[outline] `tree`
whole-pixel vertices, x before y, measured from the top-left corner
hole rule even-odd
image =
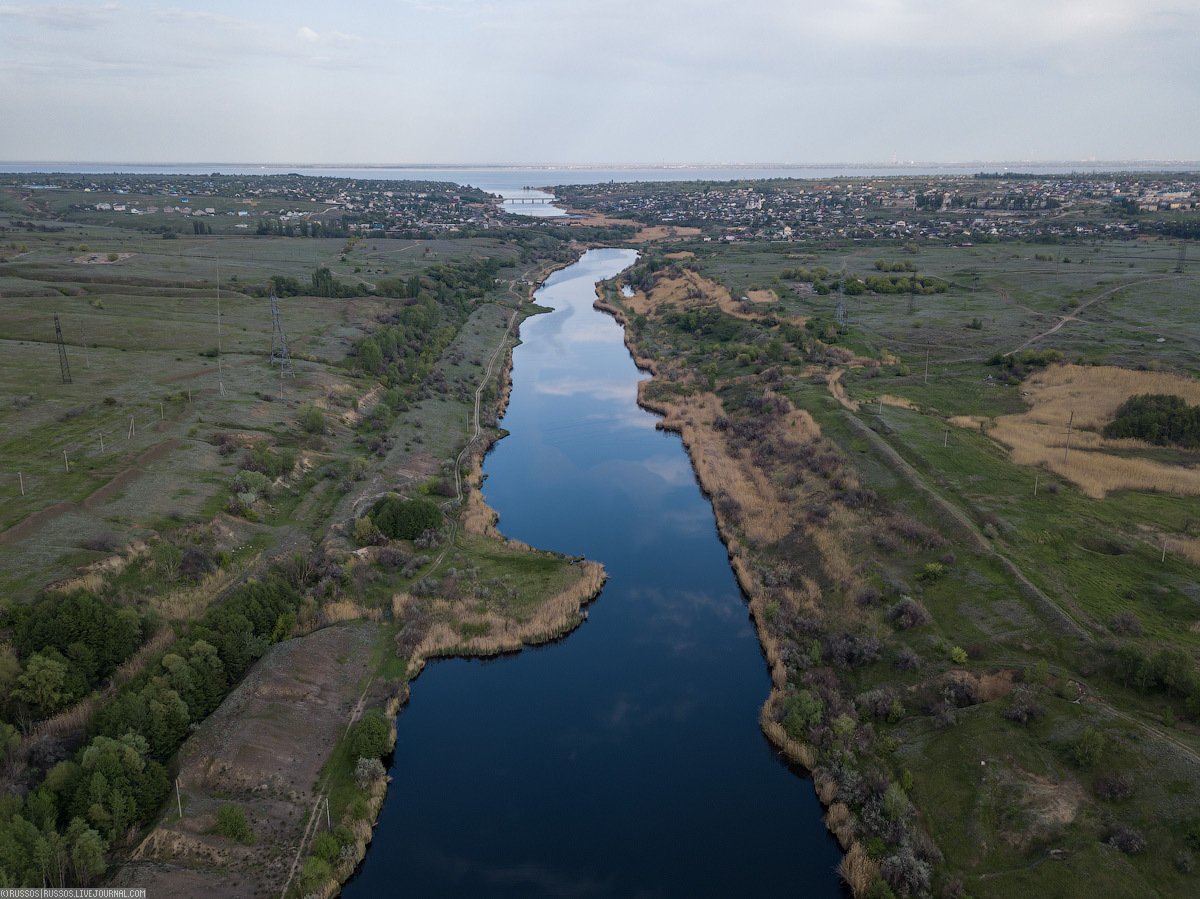
[[[324,432],[325,428],[325,421],[322,411],[313,404],[309,403],[301,406],[300,413],[300,418],[301,424],[305,431],[312,434],[319,434]]]
[[[76,880],[85,886],[94,878],[104,873],[106,869],[104,854],[109,847],[95,828],[88,828],[82,819],[76,818],[72,823],[72,831],[76,831],[71,846],[71,860]]]
[[[380,759],[391,750],[391,726],[385,717],[377,711],[364,716],[354,727],[351,739],[351,752],[354,757],[359,758]]]
[[[428,500],[404,500],[394,494],[380,498],[373,506],[369,516],[376,527],[386,536],[393,539],[414,539],[427,530],[439,527],[441,523],[441,512],[435,504]]]
[[[42,715],[51,713],[59,708],[64,699],[64,685],[66,678],[66,667],[62,662],[40,653],[36,653],[29,658],[24,672],[17,678],[18,688],[12,692],[14,697],[31,705]]]

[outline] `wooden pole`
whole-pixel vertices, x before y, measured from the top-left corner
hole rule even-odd
[[[90,369],[90,361],[88,353],[87,344],[82,321],[80,321],[81,338],[81,342],[85,355],[85,368]]]
[[[949,429],[947,428],[944,435],[944,442],[943,444],[944,448],[948,446],[948,439]]]
[[[160,403],[160,420],[165,421],[165,414],[164,410],[163,403]]]
[[[103,432],[99,432],[100,445],[102,454],[104,451],[104,443]]]
[[[1071,432],[1073,423],[1073,409],[1072,411],[1069,420],[1067,433],[1066,444],[1064,455],[1064,462],[1066,462],[1069,454]]]
[[[179,779],[178,776],[175,780],[175,784],[177,796],[177,805],[180,819],[183,817],[182,812],[181,798],[180,793]]]
[[[131,438],[135,435],[136,431],[135,427],[134,416],[131,414],[129,429],[128,433],[127,438]]]
[[[69,473],[69,463],[66,449],[63,452],[65,470]]]
[[[1165,563],[1166,548],[1166,542],[1164,539],[1163,544],[1161,562]]]
[[[929,365],[929,350],[927,349],[924,380],[924,384],[927,385],[928,381]]]
[[[19,478],[21,495],[24,496],[25,492],[23,482],[23,473],[19,471]]]
[[[1038,489],[1038,476],[1039,475],[1035,474],[1035,481],[1033,495],[1036,497]]]

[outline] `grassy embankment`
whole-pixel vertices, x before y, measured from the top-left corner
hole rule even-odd
[[[630,349],[657,377],[643,385],[642,401],[683,435],[757,622],[776,688],[764,708],[764,729],[792,758],[812,770],[832,828],[848,851],[844,872],[856,893],[918,891],[926,884],[988,896],[1069,890],[1080,878],[1101,876],[1112,895],[1186,895],[1193,886],[1187,838],[1200,771],[1195,727],[1180,698],[1195,687],[1164,678],[1145,657],[1196,644],[1198,571],[1183,553],[1161,560],[1161,539],[1189,542],[1190,495],[1119,491],[1098,500],[1046,470],[1034,497],[1034,471],[985,434],[951,426],[954,414],[1002,420],[1023,410],[1022,386],[986,361],[996,349],[1017,348],[1070,314],[1075,294],[1106,293],[1083,317],[1094,329],[1082,340],[1070,323],[1030,345],[1123,362],[1143,349],[1144,327],[1179,336],[1156,346],[1162,365],[1194,364],[1191,312],[1172,302],[1191,282],[1174,277],[1141,284],[1130,296],[1104,283],[1136,265],[1160,275],[1169,258],[1143,247],[1100,247],[1068,278],[1059,265],[1016,265],[1029,251],[1014,246],[977,250],[965,272],[960,248],[917,255],[919,272],[974,287],[969,270],[986,270],[989,285],[918,297],[910,318],[907,296],[869,295],[851,298],[851,330],[830,329],[832,302],[778,276],[798,263],[771,248],[694,246],[696,272],[636,269],[630,278],[643,289],[631,300],[610,289],[603,301],[625,322]],[[721,309],[722,285],[695,278],[717,276],[737,295],[768,284],[779,300],[745,307],[736,319]],[[1169,318],[1108,328],[1106,319],[1147,305]],[[850,248],[799,261],[834,266],[881,253]],[[1118,451],[1177,466],[1186,456],[1122,446]]]
[[[288,626],[299,636],[344,620],[391,613],[393,595],[420,592],[383,630],[394,651],[401,633],[422,649],[416,665],[381,660],[381,671],[401,684],[373,696],[401,695],[405,671],[416,672],[427,655],[503,651],[560,633],[578,620],[578,605],[599,590],[600,572],[555,556],[466,535],[447,545],[445,535],[430,534],[421,547],[406,543],[354,550],[349,526],[381,491],[436,495],[456,468],[453,458],[468,436],[488,353],[507,354],[506,326],[521,299],[503,284],[469,298],[447,347],[402,390],[389,393],[347,353],[391,318],[398,302],[374,296],[284,298],[280,306],[299,374],[281,383],[265,359],[271,328],[266,302],[241,287],[277,274],[300,279],[323,263],[344,276],[343,256],[379,274],[437,285],[449,269],[483,258],[516,260],[516,248],[496,241],[358,242],[253,238],[160,240],[107,227],[67,225],[64,232],[24,236],[28,250],[5,265],[3,335],[7,365],[0,388],[12,397],[0,419],[12,476],[4,479],[4,566],[10,598],[30,597],[42,583],[57,579],[64,594],[81,588],[137,615],[148,640],[119,666],[114,686],[154,671],[179,634],[232,586],[272,564],[307,595]],[[8,768],[10,775],[36,783],[72,746],[108,697],[94,694],[5,710],[22,717],[29,732],[10,748],[32,764]],[[46,300],[61,313],[74,380],[60,385]],[[258,445],[270,471],[250,496],[233,482]],[[221,354],[216,351],[214,252],[221,253]],[[84,243],[91,250],[122,253],[112,265],[73,263]],[[100,835],[117,859],[134,844],[132,832]],[[494,420],[496,395],[485,387],[481,397]],[[72,329],[81,325],[89,347],[86,359]],[[460,505],[452,499],[444,508],[454,518]],[[55,467],[65,449],[71,469]],[[19,674],[29,658],[12,656]],[[307,810],[310,796],[293,800]]]

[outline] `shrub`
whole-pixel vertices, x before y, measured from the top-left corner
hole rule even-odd
[[[319,434],[324,432],[325,426],[325,421],[322,411],[317,407],[310,403],[302,405],[299,411],[301,425],[306,432],[313,434]]]
[[[1026,685],[1020,685],[1012,692],[1009,707],[1004,713],[1005,717],[1021,724],[1027,724],[1043,716],[1045,712],[1037,697],[1036,691]]]
[[[356,764],[354,775],[356,785],[361,791],[368,792],[373,786],[384,778],[385,771],[379,759],[367,758],[359,758]],[[365,813],[362,817],[366,817]]]
[[[898,896],[919,896],[929,893],[932,870],[929,864],[917,858],[912,849],[907,846],[900,846],[895,854],[886,858],[880,865],[880,872],[883,879],[895,892]]]
[[[415,539],[427,530],[436,529],[441,523],[441,512],[433,502],[421,499],[411,500],[404,500],[394,494],[380,498],[373,504],[370,516],[379,530],[388,537],[394,539]]]
[[[824,713],[824,702],[807,690],[801,690],[787,701],[787,712],[782,723],[789,736],[794,740],[801,741],[807,739],[809,729],[821,723]]]
[[[1095,792],[1100,799],[1110,802],[1121,802],[1130,798],[1134,791],[1134,782],[1131,776],[1127,774],[1118,772],[1103,774],[1096,779]]]
[[[906,645],[901,647],[897,654],[895,665],[895,669],[903,671],[910,670],[914,670],[919,667],[920,662],[919,657],[913,649]]]
[[[302,889],[306,892],[313,892],[332,878],[332,872],[328,862],[315,856],[310,856],[305,862],[301,870],[300,878]]]
[[[1092,726],[1087,726],[1072,745],[1070,751],[1071,758],[1080,768],[1090,768],[1097,762],[1105,749],[1106,743],[1103,734]]]
[[[951,660],[958,665],[964,665],[968,660],[968,654],[964,648],[957,646],[951,647],[950,654]]]
[[[1124,610],[1112,616],[1109,621],[1110,627],[1115,633],[1125,636],[1138,636],[1142,634],[1143,629],[1139,619],[1135,612],[1131,610]]]
[[[356,543],[360,545],[370,544],[375,533],[375,527],[370,516],[365,516],[361,518],[355,519],[353,527],[353,538]]]
[[[387,719],[380,712],[371,712],[364,716],[352,729],[350,747],[353,756],[357,758],[380,759],[391,750],[391,727]]]
[[[939,562],[931,562],[926,564],[916,576],[918,580],[931,581],[935,581],[944,576],[945,570],[944,566]]]
[[[249,845],[253,845],[256,839],[247,822],[243,808],[239,805],[233,804],[226,804],[218,808],[215,828],[218,833],[230,839]]]
[[[1139,832],[1127,826],[1120,826],[1109,839],[1108,843],[1119,851],[1126,854],[1136,854],[1145,850],[1146,846],[1145,840]]]
[[[903,596],[899,602],[889,611],[888,617],[899,629],[906,629],[928,625],[933,622],[933,617],[923,604],[909,596]]]

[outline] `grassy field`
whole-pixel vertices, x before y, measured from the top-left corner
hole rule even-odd
[[[900,895],[928,863],[932,888],[971,896],[1074,895],[1082,877],[1113,895],[1184,896],[1195,890],[1191,845],[1184,838],[1200,787],[1200,728],[1184,697],[1198,691],[1194,657],[1200,641],[1200,566],[1194,553],[1196,452],[1100,438],[1097,431],[1131,393],[1164,391],[1196,397],[1200,365],[1200,311],[1191,301],[1198,275],[1175,272],[1176,243],[1143,241],[1065,248],[1000,244],[972,247],[805,247],[781,244],[689,244],[690,257],[675,257],[697,289],[680,299],[673,268],[630,272],[636,295],[607,290],[606,303],[627,309],[635,352],[656,368],[642,394],[692,450],[756,620],[776,684],[763,726],[810,770],[844,849],[858,842],[862,891],[881,871]],[[838,269],[867,278],[878,260],[912,263],[918,274],[947,282],[943,293],[847,295],[848,329],[833,328]],[[903,790],[938,851],[898,831],[899,801],[880,818],[877,797],[889,781]],[[1177,688],[1135,678],[1138,660],[1184,650]],[[821,436],[781,426],[775,394],[812,415]],[[786,270],[824,265],[835,293],[821,296]],[[1014,451],[1010,437],[1024,421],[1037,428],[1042,455]],[[1069,412],[1077,411],[1069,465],[1044,454],[1062,451]],[[792,522],[786,538],[759,526],[780,513]],[[753,301],[725,313],[721,287]],[[1100,748],[1082,763],[1076,747],[1094,732]],[[1150,481],[1119,480],[1147,463],[1157,466]],[[1090,466],[1098,459],[1117,476],[1102,482]],[[1088,366],[1045,368],[1054,357]],[[741,478],[712,461],[724,453]],[[1003,365],[992,357],[1029,350]]]

